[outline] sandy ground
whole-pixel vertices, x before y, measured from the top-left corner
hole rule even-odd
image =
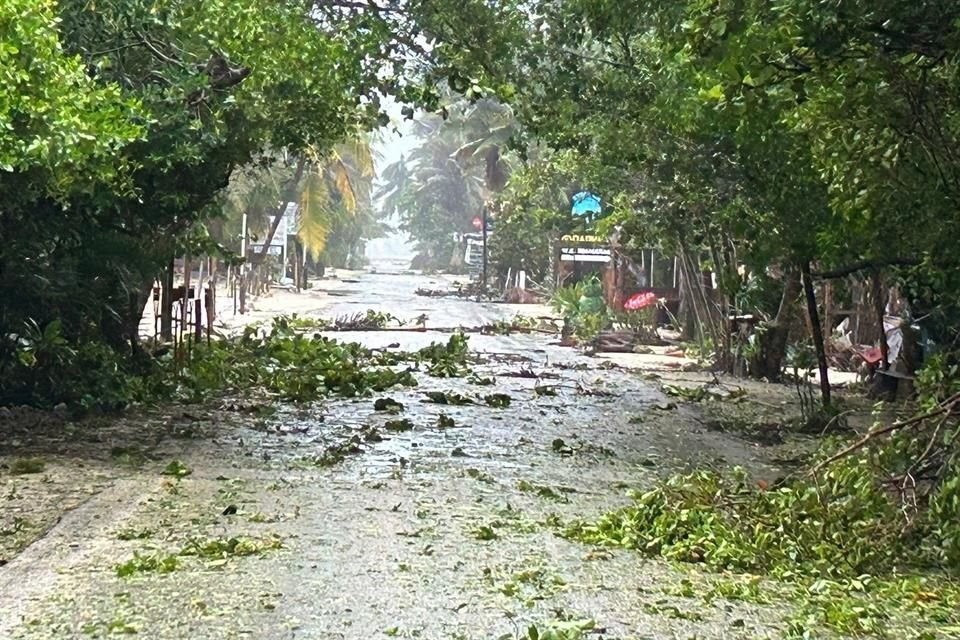
[[[156,640],[421,637],[486,639],[519,636],[526,625],[566,617],[594,619],[606,638],[781,638],[786,609],[716,600],[710,603],[670,595],[685,578],[706,585],[721,579],[626,552],[588,547],[557,536],[557,525],[578,517],[591,518],[627,501],[627,489],[646,487],[667,473],[688,468],[747,466],[759,479],[778,476],[792,445],[774,437],[750,438],[730,427],[723,413],[664,394],[660,384],[717,384],[710,375],[682,371],[683,360],[659,354],[585,357],[544,335],[470,336],[471,347],[482,360],[475,373],[495,378],[493,387],[418,374],[419,387],[388,394],[402,403],[415,428],[362,446],[363,452],[327,469],[312,463],[326,449],[390,418],[373,410],[373,399],[325,401],[307,406],[275,405],[251,414],[265,402],[255,397],[231,398],[211,406],[181,408],[76,426],[40,416],[26,428],[23,415],[1,417],[1,489],[6,497],[0,546],[7,562],[0,570],[0,638],[43,639],[110,637],[128,632]],[[447,277],[351,273],[299,294],[279,291],[257,301],[250,315],[221,318],[228,331],[284,313],[329,318],[376,308],[404,319],[427,315],[427,327],[473,326],[522,315],[549,315],[548,309],[415,296],[416,287],[442,288]],[[389,332],[336,333],[338,339],[413,349],[448,337],[443,332]],[[499,391],[513,398],[507,409],[479,405],[446,407],[423,402],[429,390],[455,391],[471,397]],[[793,409],[789,388],[753,384],[747,390],[774,425]],[[248,553],[215,554],[201,550],[235,538]],[[39,472],[14,476],[13,461],[29,457],[43,463]],[[557,396],[538,396],[537,385],[555,388]],[[164,474],[178,460],[183,477]],[[454,426],[438,426],[440,413],[454,420]],[[539,378],[517,377],[521,369],[535,372]],[[718,381],[728,391],[744,383]],[[118,565],[134,572],[119,577]]]

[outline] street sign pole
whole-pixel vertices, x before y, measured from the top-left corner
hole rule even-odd
[[[246,313],[246,300],[247,274],[248,266],[247,261],[248,239],[248,222],[247,215],[245,212],[242,217],[241,244],[241,257],[244,259],[239,268],[240,280],[238,293],[239,299],[239,308],[241,315]]]
[[[484,204],[482,211],[482,243],[483,254],[482,277],[481,292],[485,297],[487,293],[487,269],[488,261],[487,238],[487,208]]]

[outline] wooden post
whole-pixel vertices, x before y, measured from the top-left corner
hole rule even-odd
[[[248,256],[247,237],[247,215],[245,212],[242,217],[241,246],[241,256],[244,261],[239,267],[239,310],[241,315],[246,312],[246,298],[247,274],[249,267],[246,261]]]
[[[213,321],[216,319],[217,283],[219,272],[219,261],[215,258],[210,258],[210,276],[209,294],[210,300],[206,306],[208,331],[207,336],[209,341],[210,335],[212,331]]]
[[[828,339],[832,336],[833,326],[832,284],[831,280],[827,280],[824,284],[823,293],[824,317],[824,336]]]
[[[202,341],[202,310],[199,297],[195,300],[194,307],[195,339],[198,344]],[[198,291],[200,288],[200,284],[198,281],[197,287]]]
[[[294,239],[293,248],[293,278],[295,282],[296,290],[299,294],[301,290],[301,283],[300,276],[301,268],[299,256],[299,243]]]
[[[883,298],[883,289],[881,279],[880,269],[874,268],[871,275],[871,284],[874,309],[879,325],[879,341],[882,358],[880,365],[883,371],[890,369],[889,354],[889,346],[887,340],[885,325],[885,302]]]
[[[308,282],[308,278],[309,274],[307,268],[307,263],[308,253],[304,247],[301,265],[301,272],[302,284],[303,288],[307,288]]]
[[[213,323],[216,317],[216,291],[215,287],[209,287],[205,293],[206,320],[207,340],[209,345],[212,333]]]
[[[161,285],[160,324],[160,334],[162,340],[169,342],[173,340],[173,300],[174,278],[174,258],[172,255],[163,275],[163,280]]]
[[[484,297],[487,293],[488,271],[488,254],[487,239],[488,241],[487,225],[488,213],[486,204],[483,205],[481,220],[482,228],[483,252],[482,275],[481,292]]]
[[[245,314],[247,309],[246,304],[248,280],[248,273],[243,270],[241,270],[239,285],[239,311],[241,315]]]
[[[184,278],[181,313],[181,333],[188,322],[188,303],[190,299],[189,293],[191,276],[192,270],[190,253],[187,253],[184,257],[183,263],[184,267]]]

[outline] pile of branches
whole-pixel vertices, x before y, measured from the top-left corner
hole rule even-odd
[[[361,312],[339,316],[334,320],[331,329],[338,331],[373,331],[386,329],[389,325],[394,323],[399,327],[402,323],[398,318],[388,313],[367,310],[366,312]]]
[[[470,298],[482,295],[480,284],[476,282],[470,282],[466,284],[455,282],[451,289],[436,289],[418,288],[415,293],[420,296],[431,297],[449,297]]]
[[[955,393],[927,410],[912,417],[874,428],[861,437],[814,466],[811,473],[817,473],[835,461],[848,457],[866,448],[872,448],[876,453],[876,462],[888,471],[882,482],[898,493],[907,514],[916,514],[925,506],[929,506],[932,496],[942,489],[950,490],[948,483],[960,484],[960,468],[957,464],[960,450],[957,443],[960,436],[960,393]]]

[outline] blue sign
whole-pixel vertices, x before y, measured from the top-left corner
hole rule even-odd
[[[572,214],[576,216],[584,216],[588,214],[597,214],[601,213],[602,209],[600,198],[596,195],[587,191],[583,191],[574,195],[572,199]]]

